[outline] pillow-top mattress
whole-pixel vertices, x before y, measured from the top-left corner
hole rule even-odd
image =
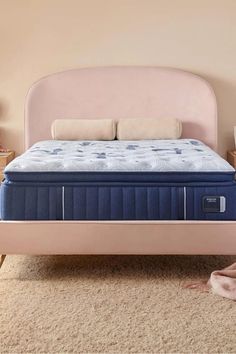
[[[28,151],[10,163],[5,170],[6,181],[1,185],[0,196],[0,212],[3,220],[236,220],[236,210],[235,206],[236,192],[234,177],[235,171],[225,160],[199,141],[186,140],[120,141],[46,141],[40,142],[31,147]]]
[[[5,169],[5,176],[7,180],[14,181],[84,181],[82,180],[90,181],[94,180],[99,181],[157,181],[161,182],[188,181],[225,181],[234,179],[235,170],[227,162],[211,149],[198,140],[188,139],[180,139],[178,140],[155,140],[133,141],[60,141],[54,140],[38,142],[23,154],[11,162]]]

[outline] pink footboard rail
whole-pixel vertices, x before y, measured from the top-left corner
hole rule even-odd
[[[0,221],[0,254],[38,254],[42,255],[63,254],[126,254],[147,255],[170,254],[202,255],[206,254],[225,255],[231,255],[236,254],[236,221],[138,221],[23,221]]]

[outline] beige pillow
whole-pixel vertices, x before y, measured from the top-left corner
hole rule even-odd
[[[182,130],[182,126],[181,122],[177,119],[173,118],[161,118],[157,119],[122,119],[118,121],[117,128],[117,140],[140,140],[163,139],[177,139],[181,137]]]
[[[111,119],[56,119],[52,124],[51,128],[52,138],[55,140],[114,140],[116,132],[116,127],[115,122]]]

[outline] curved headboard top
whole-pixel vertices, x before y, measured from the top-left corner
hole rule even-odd
[[[37,141],[51,139],[51,123],[56,119],[69,119],[73,118],[94,119],[111,118],[115,119],[136,118],[146,118],[174,117],[180,119],[183,123],[183,138],[190,138],[199,139],[214,149],[217,147],[217,107],[214,93],[210,85],[203,79],[191,73],[176,69],[156,67],[124,67],[101,67],[70,70],[53,74],[39,80],[30,89],[27,97],[25,111],[25,147],[27,148]]]

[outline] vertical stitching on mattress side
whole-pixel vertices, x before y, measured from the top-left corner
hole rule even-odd
[[[72,220],[76,219],[74,217],[75,213],[74,211],[75,207],[74,203],[75,205],[74,201],[75,203],[74,193],[75,195],[75,188],[77,188],[72,186],[71,189],[71,197],[72,201],[71,199],[72,213]]]
[[[84,190],[85,191],[84,194],[85,200],[84,204],[85,212],[85,220],[89,219],[88,218],[87,211],[88,210],[87,203],[87,188],[85,185]]]
[[[170,219],[175,218],[175,216],[177,213],[177,218],[179,218],[179,197],[178,199],[176,198],[180,196],[178,194],[178,189],[175,187],[171,187],[170,192],[170,203],[168,213],[169,211]],[[175,211],[173,211],[173,205],[175,204],[175,200],[177,200],[177,204],[178,208],[176,212],[176,214],[175,215]]]
[[[97,189],[97,215],[96,216],[99,221],[99,215],[101,215],[100,212],[100,186],[98,186]],[[105,192],[104,193],[105,195]]]
[[[183,205],[184,207],[184,220],[188,219],[187,218],[187,207],[186,192],[186,188],[184,185],[183,190],[184,194],[183,192],[184,201]]]
[[[146,209],[147,207],[146,213],[146,217],[148,221],[149,219],[149,203],[148,205],[149,197],[149,188],[146,188]]]
[[[111,220],[112,215],[111,204],[111,191],[112,193],[111,188],[110,186],[109,191],[109,219]]]
[[[122,210],[120,211],[122,211],[121,215],[122,213],[122,220],[124,220],[124,189],[125,188],[121,187],[122,193],[121,192],[122,197],[122,201],[121,206],[122,204]]]
[[[65,220],[65,188],[66,187],[62,186],[62,202],[61,200],[62,204],[62,220]]]
[[[39,218],[38,211],[38,207],[39,193],[39,189],[40,188],[36,187],[37,188],[36,199],[36,216],[38,220]]]
[[[196,196],[196,188],[192,188],[192,194],[193,198],[192,196],[193,202],[192,200],[193,208],[193,216],[192,216],[194,220],[196,218],[197,212],[196,214],[197,209],[195,204]]]
[[[23,205],[24,215],[24,220],[26,220],[26,189],[27,188],[23,187],[24,193]]]

